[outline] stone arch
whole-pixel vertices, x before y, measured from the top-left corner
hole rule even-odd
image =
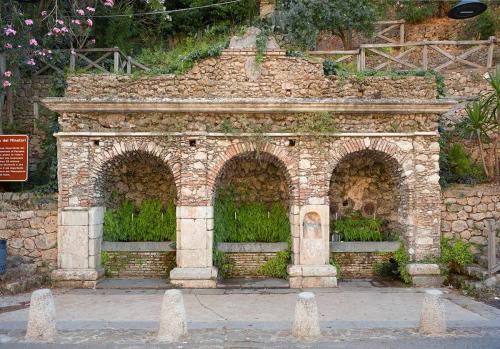
[[[343,161],[351,161],[357,156],[368,156],[385,167],[394,182],[394,188],[398,202],[393,206],[395,217],[393,224],[393,229],[395,224],[403,237],[408,242],[410,227],[412,220],[410,216],[410,202],[413,195],[410,183],[412,181],[410,168],[411,169],[413,163],[412,158],[410,153],[406,152],[398,145],[382,139],[357,138],[346,140],[333,150],[332,159],[329,163],[327,189],[328,187],[328,199],[330,200],[330,195],[331,185],[334,179],[336,169],[341,165]],[[371,212],[372,214],[378,209],[377,199],[367,202],[361,207],[354,207],[356,211],[358,210],[366,214]],[[405,142],[405,145],[411,145],[411,142]],[[331,203],[329,202],[332,211]]]
[[[272,163],[282,170],[285,176],[288,187],[289,202],[290,206],[297,204],[298,196],[298,183],[297,166],[296,162],[286,155],[284,151],[274,144],[267,143],[261,147],[257,146],[253,143],[241,143],[232,145],[222,153],[208,172],[207,177],[209,201],[213,206],[219,182],[226,167],[232,160],[239,158],[255,158]]]
[[[104,194],[104,184],[108,171],[113,164],[121,159],[141,159],[156,162],[163,165],[171,172],[175,186],[176,197],[179,198],[180,190],[180,164],[175,159],[174,155],[156,143],[148,141],[123,141],[116,142],[102,149],[93,159],[91,164],[92,176],[91,194],[92,200],[92,206],[103,206]]]

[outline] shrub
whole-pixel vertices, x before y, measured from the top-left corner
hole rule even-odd
[[[280,251],[273,257],[266,262],[259,270],[259,274],[261,274],[270,277],[278,278],[282,278],[286,279],[288,275],[287,274],[287,267],[290,261],[290,257],[291,255],[289,251]]]
[[[355,213],[349,216],[345,216],[337,220],[334,224],[335,230],[339,232],[343,241],[380,241],[384,240],[384,235],[379,231],[382,223],[380,219],[364,217],[360,213]]]
[[[401,3],[401,5],[397,7],[398,16],[404,20],[409,23],[419,23],[424,21],[429,18],[433,17],[436,10],[436,5],[432,3],[421,1],[406,1]]]
[[[215,205],[215,213],[214,236],[216,242],[272,242],[289,241],[290,237],[290,226],[287,209],[281,203],[275,203],[269,208],[263,203],[253,202],[236,205],[233,192],[230,190],[225,193],[221,193],[217,199]]]
[[[454,270],[465,267],[467,265],[473,263],[474,257],[470,249],[470,243],[466,243],[459,239],[454,241],[443,237],[441,240],[441,255],[439,261],[441,265],[449,270]]]
[[[449,183],[475,184],[483,182],[487,179],[481,166],[471,164],[470,159],[463,146],[457,142],[450,145],[447,144],[447,138],[445,134],[440,141],[441,145],[440,162],[440,168],[441,184],[445,185]]]
[[[410,257],[406,250],[406,249],[403,243],[401,243],[401,245],[399,249],[394,253],[394,257],[393,257],[397,264],[397,269],[399,273],[399,276],[404,283],[411,283],[412,280],[410,275],[406,270],[406,266],[410,261]]]
[[[224,252],[214,249],[213,252],[213,262],[214,266],[218,268],[218,278],[223,279],[227,278],[234,268],[234,262],[229,258],[227,256]]]
[[[174,203],[170,202],[164,210],[159,200],[144,200],[141,205],[140,209],[136,209],[135,205],[129,201],[125,201],[115,210],[107,210],[104,217],[104,227],[103,236],[105,241],[175,241],[176,225],[176,212]]]

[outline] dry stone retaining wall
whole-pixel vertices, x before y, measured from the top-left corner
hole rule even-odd
[[[103,254],[106,256],[103,262],[106,277],[129,278],[168,278],[170,272],[175,266],[175,252],[145,251],[107,251]]]
[[[0,194],[0,239],[7,239],[8,256],[21,256],[25,264],[35,264],[39,272],[45,272],[53,270],[57,267],[57,230],[58,226],[57,215],[57,201],[56,196],[52,195],[38,197],[34,194],[24,193],[22,194],[5,192]]]
[[[341,277],[344,279],[363,279],[367,278],[369,279],[377,276],[376,269],[376,265],[385,262],[389,261],[393,254],[392,252],[336,252],[331,254],[335,261],[336,265],[338,265],[341,271]]]
[[[441,226],[441,231],[445,237],[459,239],[473,244],[472,249],[478,256],[487,255],[487,238],[488,234],[486,220],[491,219],[496,220],[496,229],[500,229],[500,187],[496,184],[487,184],[475,186],[456,185],[443,191],[442,196],[443,196]]]

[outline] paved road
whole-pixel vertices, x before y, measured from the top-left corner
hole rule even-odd
[[[314,342],[297,342],[289,333],[292,324],[295,301],[298,290],[183,290],[190,336],[184,343],[160,347],[185,348],[397,348],[403,349],[408,348],[500,348],[500,310],[459,295],[455,291],[445,290],[446,315],[450,329],[446,336],[432,338],[421,336],[416,332],[424,290],[411,288],[390,288],[345,286],[335,289],[314,289],[317,299],[323,338]],[[157,346],[155,339],[163,290],[62,290],[54,290],[59,333],[55,343],[46,345],[22,343],[29,309],[22,309],[0,313],[0,348],[151,348]],[[0,301],[0,306],[11,305],[27,300],[29,295],[12,297],[3,297]]]

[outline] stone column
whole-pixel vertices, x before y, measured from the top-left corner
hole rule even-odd
[[[182,154],[180,194],[177,207],[177,250],[176,255],[177,267],[170,272],[170,282],[175,285],[188,288],[211,288],[216,287],[217,270],[212,264],[213,230],[214,213],[213,207],[208,199],[207,179],[207,171],[206,166],[207,158],[206,143],[204,138],[186,139],[181,142],[183,150]]]

